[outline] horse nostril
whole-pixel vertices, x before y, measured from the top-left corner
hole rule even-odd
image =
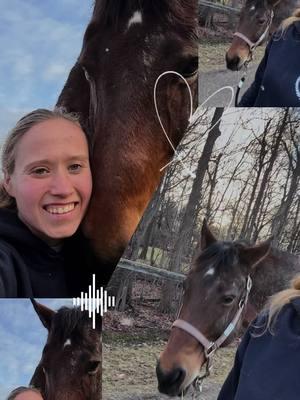
[[[234,58],[229,58],[226,53],[226,64],[228,69],[235,71],[239,69],[240,67],[240,57],[238,56],[232,57]]]
[[[156,370],[158,382],[158,390],[162,393],[167,394],[171,396],[175,396],[180,394],[180,388],[184,380],[186,375],[186,371],[182,368],[179,367],[172,370],[171,372],[165,373],[161,370],[160,366],[158,363]]]

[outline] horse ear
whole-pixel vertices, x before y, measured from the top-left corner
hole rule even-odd
[[[41,321],[44,326],[48,331],[50,330],[53,317],[54,316],[56,312],[42,304],[38,303],[35,299],[32,298],[30,299],[33,306]]]
[[[241,257],[246,263],[247,264],[251,266],[251,268],[255,268],[269,253],[271,246],[272,238],[269,239],[257,245],[241,249],[240,252]]]
[[[204,250],[212,244],[216,242],[217,240],[216,238],[210,230],[207,224],[206,218],[205,220],[204,218],[201,233],[201,243],[200,241],[201,250]]]

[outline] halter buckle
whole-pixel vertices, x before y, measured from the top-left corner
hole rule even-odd
[[[212,342],[209,347],[205,348],[204,351],[206,358],[209,359],[218,348],[217,344],[214,342]]]

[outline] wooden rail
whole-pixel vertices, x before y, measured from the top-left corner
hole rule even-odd
[[[221,13],[226,14],[233,14],[231,13],[238,15],[240,14],[240,10],[236,8],[220,4],[221,3],[216,3],[206,0],[200,0],[199,3],[200,8],[202,6],[211,8]]]
[[[135,273],[150,277],[163,279],[167,279],[170,281],[181,283],[185,279],[185,275],[181,273],[172,272],[145,264],[140,262],[133,261],[125,259],[121,259],[116,268],[125,269],[131,271]]]

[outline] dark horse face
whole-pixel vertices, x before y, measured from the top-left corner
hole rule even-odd
[[[239,303],[245,291],[247,278],[251,271],[268,253],[270,246],[269,241],[256,246],[250,247],[238,242],[217,241],[204,222],[201,238],[201,253],[195,258],[192,269],[185,280],[183,302],[178,318],[190,323],[197,329],[209,340],[213,342],[220,337],[233,319],[238,309]],[[205,361],[204,348],[193,336],[177,327],[173,327],[166,347],[160,356],[157,368],[157,374],[160,391],[170,395],[179,395],[187,389],[198,375],[201,368]],[[234,339],[232,335],[223,345],[227,344]]]
[[[44,400],[101,400],[101,322],[97,320],[96,329],[92,329],[92,323],[87,311],[82,312],[77,308],[68,308],[64,307],[55,312],[48,308],[32,300],[35,309],[43,324],[48,330],[48,339],[43,351],[42,357],[31,380],[30,384],[40,389],[43,396]]]
[[[97,0],[91,21],[88,26],[84,38],[83,46],[78,62],[74,67],[57,103],[81,114],[81,121],[90,133],[92,145],[91,153],[93,176],[93,193],[89,209],[83,225],[85,234],[90,240],[100,262],[114,265],[119,259],[134,231],[162,175],[160,169],[169,162],[173,152],[164,135],[155,112],[153,97],[154,84],[159,75],[165,71],[173,70],[183,75],[188,81],[196,100],[198,60],[197,15],[197,2],[193,0],[133,0],[123,1]],[[171,140],[176,148],[188,124],[190,102],[187,88],[178,76],[170,75],[162,78],[159,83],[157,92],[158,106],[162,121]],[[90,88],[82,67],[87,71],[94,89]]]
[[[271,15],[274,5],[279,2],[275,0],[247,0],[241,11],[239,23],[237,28],[237,32],[241,33],[248,38],[251,42],[256,43],[272,21],[271,20]],[[234,70],[240,70],[250,56],[250,46],[244,40],[237,36],[234,36],[232,43],[226,54],[226,58],[227,68]],[[268,33],[265,38],[266,40],[268,37]]]

